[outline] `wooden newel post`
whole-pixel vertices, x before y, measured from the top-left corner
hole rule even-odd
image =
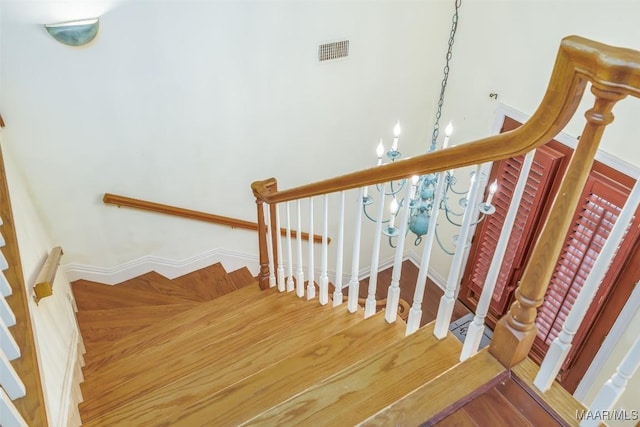
[[[253,192],[256,197],[258,232],[259,254],[259,262],[260,268],[258,276],[259,287],[264,290],[270,288],[269,277],[270,277],[268,244],[273,242],[267,242],[267,226],[264,211],[264,199],[267,194],[275,189],[277,184],[275,178],[252,183],[252,188]],[[277,256],[274,252],[274,257]]]
[[[576,190],[583,188],[589,175],[604,128],[613,121],[612,109],[616,102],[627,96],[617,91],[601,89],[595,83],[591,92],[597,97],[593,107],[585,113],[587,124],[573,155],[558,193],[554,201],[548,218],[532,253],[530,262],[526,267],[518,288],[515,293],[515,301],[506,315],[497,323],[489,351],[506,367],[512,367],[527,357],[537,333],[535,322],[538,307],[542,304],[546,291],[564,242],[563,237],[571,225],[573,214],[578,204],[581,192]]]

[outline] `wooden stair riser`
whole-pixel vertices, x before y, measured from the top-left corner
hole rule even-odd
[[[256,276],[255,278],[247,267],[243,267],[233,271],[229,273],[229,276],[235,285],[237,289],[250,285],[255,283],[257,286]]]
[[[217,318],[208,318],[209,322],[200,321],[187,325],[185,329],[178,333],[174,329],[169,327],[169,332],[163,331],[162,343],[151,347],[141,343],[136,350],[127,356],[120,358],[104,368],[82,384],[82,389],[87,399],[102,394],[106,379],[110,378],[110,382],[106,383],[109,387],[118,387],[114,380],[125,381],[141,373],[140,361],[144,361],[145,366],[154,370],[162,369],[163,365],[170,370],[176,361],[192,353],[205,357],[209,352],[214,359],[218,347],[224,346],[226,342],[236,336],[247,333],[253,330],[259,330],[268,335],[273,327],[272,323],[281,317],[279,311],[290,312],[293,317],[305,311],[305,307],[300,305],[295,299],[273,293],[269,299],[269,303],[265,303],[265,299],[258,301]],[[205,359],[199,363],[207,363]],[[166,323],[170,325],[170,318]]]
[[[212,395],[207,395],[201,400],[181,410],[168,411],[166,420],[172,425],[199,425],[205,420],[215,420],[216,426],[235,426],[302,392],[322,380],[345,370],[362,359],[363,355],[372,353],[371,343],[376,342],[374,351],[381,351],[404,338],[404,325],[397,323],[390,325],[386,323],[383,312],[339,332],[287,358]]]
[[[182,287],[187,288],[199,296],[203,300],[212,300],[234,291],[238,288],[220,263],[213,265],[179,277],[171,280]]]
[[[270,334],[259,328],[254,328],[244,335],[235,335],[222,347],[216,348],[208,357],[203,364],[198,355],[189,356],[182,361],[185,365],[179,365],[176,360],[173,372],[167,372],[170,381],[163,381],[165,386],[151,390],[115,390],[107,389],[107,394],[101,400],[115,400],[113,404],[109,403],[110,412],[106,413],[107,407],[95,408],[90,412],[82,407],[83,419],[86,426],[94,425],[98,426],[122,423],[141,425],[156,421],[179,411],[191,403],[191,399],[197,401],[241,380],[245,377],[283,360],[311,343],[316,343],[332,335],[361,321],[361,317],[346,312],[346,307],[336,309],[318,306],[316,300],[302,305],[313,306],[309,310],[298,312],[295,316],[288,314],[282,316],[279,322],[270,324]],[[152,382],[158,379],[153,373],[148,373],[148,381]],[[184,395],[190,396],[189,401],[179,397]],[[175,366],[183,366],[183,372]],[[136,401],[130,401],[135,395]]]
[[[242,425],[281,426],[297,426],[301,425],[320,426],[355,425],[405,396],[416,388],[436,377],[457,364],[461,347],[459,341],[450,334],[439,342],[433,335],[433,327],[430,325],[407,337],[403,340],[379,353],[364,359],[350,369],[323,381],[301,394],[247,422]]]
[[[146,332],[124,337],[114,343],[110,342],[94,346],[91,353],[86,354],[86,364],[84,368],[84,372],[100,371],[114,361],[135,353],[142,348],[148,348],[160,345],[190,331],[193,324],[198,323],[210,323],[234,311],[234,307],[249,305],[264,298],[265,294],[256,287],[250,286],[201,305],[201,308],[184,312],[171,318],[164,322],[146,327]]]
[[[77,306],[79,311],[96,310],[127,307],[133,307],[149,305],[182,304],[194,302],[193,301],[173,296],[161,295],[146,291],[134,289],[119,288],[118,286],[112,286],[81,280],[73,282],[72,287]]]
[[[117,287],[122,288],[141,290],[147,292],[190,300],[201,303],[202,299],[198,294],[187,288],[179,285],[178,283],[156,272],[151,272],[145,274],[118,284]]]

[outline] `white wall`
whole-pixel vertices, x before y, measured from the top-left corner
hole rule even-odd
[[[388,144],[395,120],[403,120],[403,149],[410,153],[428,137],[431,110],[439,83],[429,76],[437,76],[446,43],[449,10],[440,3],[381,2],[123,2],[101,16],[101,30],[93,44],[76,50],[55,42],[37,25],[55,17],[27,2],[9,2],[4,8],[2,63],[4,97],[1,106],[9,127],[18,162],[30,170],[29,181],[52,236],[67,248],[66,261],[109,267],[149,254],[178,260],[218,247],[256,254],[257,246],[254,233],[102,205],[101,194],[111,192],[255,221],[255,206],[249,185],[254,180],[277,176],[281,189],[374,164],[376,142],[384,136]],[[317,43],[344,37],[351,39],[351,58],[330,64],[319,64],[316,57]]]
[[[75,368],[78,358],[78,345],[79,333],[72,306],[70,285],[63,272],[59,271],[54,282],[53,295],[41,300],[37,306],[33,299],[29,299],[29,305],[36,341],[48,419],[51,426],[66,426],[68,417],[73,408],[68,408]],[[50,237],[32,203],[32,194],[20,171],[16,166],[11,151],[3,146],[3,153],[22,265],[26,287],[30,296],[37,276],[49,252],[56,244]]]
[[[404,126],[400,149],[408,156],[422,152],[428,143],[450,24],[452,2],[424,1],[332,2],[227,2],[223,1],[163,2],[2,2],[0,108],[8,126],[5,132],[19,166],[27,172],[36,210],[43,214],[43,227],[66,249],[65,260],[109,268],[148,254],[179,260],[219,247],[256,255],[256,239],[252,233],[101,205],[101,193],[112,192],[252,220],[256,217],[249,182],[275,175],[284,189],[374,164],[375,143],[383,136],[388,143],[393,125],[398,118]],[[500,1],[466,0],[462,7],[443,122],[453,119],[456,127],[453,144],[485,136],[490,132],[496,103],[488,94],[498,92],[500,101],[528,115],[536,109],[546,87],[560,39],[573,33],[611,44],[640,49],[639,3],[624,1]],[[640,166],[640,149],[635,142],[638,100],[624,101],[615,111],[618,119],[604,135],[602,149]],[[76,18],[82,14],[102,15],[100,34],[90,46],[74,49],[56,43],[38,24]],[[344,37],[351,39],[351,59],[319,65],[315,57],[317,43]],[[440,253],[433,261],[440,275],[445,276],[451,258]],[[580,134],[579,116],[566,130],[571,136]],[[99,10],[80,10],[77,5],[97,6]],[[369,253],[363,252],[363,262],[368,265]]]

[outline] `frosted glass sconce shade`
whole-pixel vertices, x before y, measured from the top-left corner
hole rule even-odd
[[[97,18],[84,20],[67,22],[54,24],[46,24],[45,27],[48,33],[58,41],[64,44],[72,46],[81,46],[86,44],[93,40],[97,34],[99,26],[99,19]]]

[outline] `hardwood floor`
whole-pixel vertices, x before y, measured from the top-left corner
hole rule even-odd
[[[444,293],[442,289],[430,279],[428,277],[425,289],[425,293],[422,304],[422,308],[423,314],[420,326],[423,326],[436,319],[439,303],[441,298]],[[412,305],[419,269],[413,262],[407,260],[402,263],[402,270],[400,282],[400,297]],[[387,297],[387,293],[388,287],[391,282],[392,272],[392,267],[379,272],[378,277],[376,299],[383,299]],[[462,317],[470,312],[461,302],[457,301],[455,305],[452,320],[453,321]],[[367,298],[369,278],[365,278],[360,283],[359,298]]]
[[[541,405],[519,384],[513,378],[508,377],[478,396],[474,398],[463,406],[433,425],[439,427],[462,426],[474,426],[481,427],[490,426],[495,427],[528,426],[532,427],[545,426],[560,426],[565,425],[559,418]]]

